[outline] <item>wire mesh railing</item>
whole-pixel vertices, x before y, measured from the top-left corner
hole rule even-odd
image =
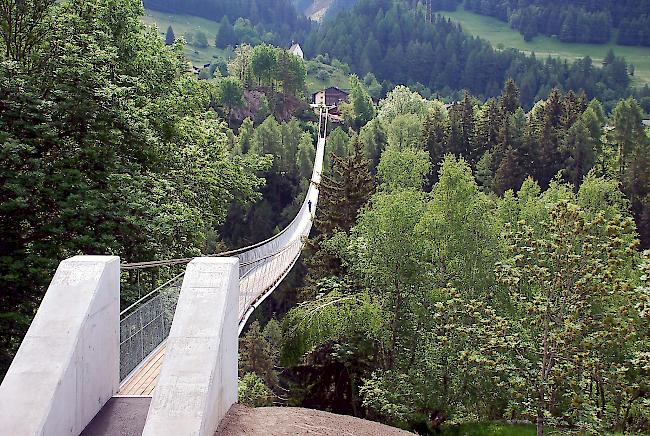
[[[252,312],[277,286],[295,264],[310,233],[318,199],[318,186],[320,182],[323,163],[325,142],[322,129],[327,127],[327,112],[321,114],[319,125],[319,135],[311,182],[301,208],[289,225],[276,235],[266,240],[248,247],[215,255],[238,257],[240,262],[239,328],[240,332]],[[180,273],[158,288],[142,297],[121,312],[120,331],[120,380],[124,381],[146,358],[162,344],[169,334],[184,275]],[[176,266],[188,263],[193,258],[125,264],[122,269],[131,270],[167,266]]]
[[[166,339],[170,330],[184,275],[180,274],[169,281],[122,312],[124,314],[120,321],[120,380],[126,379],[129,374]]]

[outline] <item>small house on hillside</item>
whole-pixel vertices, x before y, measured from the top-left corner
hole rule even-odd
[[[304,53],[300,45],[296,43],[293,43],[288,52],[304,60]]]
[[[343,91],[336,87],[330,87],[312,94],[312,102],[316,105],[323,105],[332,107],[333,106],[338,107],[339,104],[348,100],[348,92]]]

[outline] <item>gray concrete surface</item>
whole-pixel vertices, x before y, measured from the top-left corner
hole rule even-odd
[[[237,399],[238,308],[239,280],[239,261],[235,258],[196,258],[188,265],[184,279],[170,333],[166,343],[166,351],[160,375],[148,413],[143,435],[148,436],[195,436],[213,435],[222,419]]]
[[[96,414],[119,388],[119,258],[114,256],[77,256],[61,262],[32,323],[0,387],[0,434],[19,436],[43,435],[50,436],[79,435]]]
[[[90,423],[82,433],[81,436],[141,436],[144,427],[148,409],[151,401],[151,397],[112,397]]]

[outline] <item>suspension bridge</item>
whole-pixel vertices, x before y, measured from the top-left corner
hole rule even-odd
[[[241,249],[202,257],[119,264],[119,258],[111,256],[77,256],[61,263],[26,336],[0,388],[0,434],[33,435],[204,435],[213,434],[220,421],[237,398],[237,339],[254,310],[273,292],[294,266],[310,233],[317,206],[326,139],[328,112],[324,107],[319,115],[319,131],[311,182],[300,209],[289,225],[271,238]],[[172,266],[186,267],[184,271],[119,312],[120,272]]]

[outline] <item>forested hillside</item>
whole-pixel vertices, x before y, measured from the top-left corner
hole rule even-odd
[[[305,68],[301,61],[283,50],[264,45],[240,47],[230,65],[231,77],[199,81],[189,70],[180,41],[166,46],[154,28],[145,27],[140,19],[144,10],[139,0],[68,0],[61,2],[30,3],[12,10],[13,16],[32,20],[35,26],[28,29],[0,14],[0,181],[0,376],[5,372],[32,319],[59,262],[77,254],[114,254],[129,262],[201,255],[270,235],[277,225],[285,224],[310,172],[315,140],[314,114],[304,112],[307,105],[301,101],[305,84]],[[121,290],[123,307],[166,280],[173,271],[159,270],[125,275]],[[222,237],[218,229],[230,220],[247,229],[243,236],[231,225]]]
[[[325,55],[349,65],[355,73],[362,77],[371,72],[379,81],[385,94],[397,84],[408,84],[426,95],[434,93],[454,99],[459,97],[458,92],[465,89],[484,99],[498,95],[501,84],[509,77],[513,77],[521,90],[523,104],[529,109],[537,99],[545,98],[553,87],[586,92],[589,98],[600,98],[609,110],[618,98],[629,95],[630,74],[635,70],[612,52],[605,60],[605,65],[597,65],[588,57],[571,63],[555,58],[539,59],[510,49],[502,50],[492,47],[489,43],[465,34],[459,26],[435,15],[435,10],[455,8],[457,2],[450,0],[427,2],[412,0],[364,0],[332,2],[327,15],[321,26],[309,25],[304,16],[299,20],[292,4],[281,1],[276,5],[264,4],[273,10],[266,14],[258,13],[260,6],[253,0],[234,3],[222,2],[217,5],[210,1],[182,2],[163,0],[149,0],[144,4],[152,8],[206,17],[220,21],[218,33],[214,36],[216,46],[220,48],[232,47],[241,42],[256,44],[266,41],[281,45],[289,44],[291,38],[302,43],[309,57]],[[297,8],[310,8],[309,3],[299,2]],[[579,33],[594,35],[589,29],[582,29]],[[604,26],[595,23],[600,32]],[[580,28],[571,25],[572,31]]]
[[[571,0],[465,0],[464,4],[466,9],[485,15],[493,16],[508,23],[523,34],[527,40],[539,34],[558,37],[561,41],[570,42],[604,43],[609,41],[615,29],[618,29],[617,43],[624,45],[637,45],[650,46],[650,0],[597,0],[593,1]],[[464,2],[456,0],[457,5]]]
[[[650,243],[647,218],[650,205],[650,136],[641,123],[642,111],[634,99],[622,100],[608,117],[600,102],[555,89],[528,112],[522,108],[514,81],[507,82],[498,98],[481,103],[469,95],[452,106],[424,98],[403,86],[396,87],[373,112],[367,92],[354,77],[351,103],[343,108],[345,124],[329,134],[329,149],[336,154],[322,183],[316,229],[303,262],[307,269],[304,286],[296,294],[300,303],[279,320],[270,320],[263,329],[255,322],[240,342],[240,401],[263,406],[281,398],[292,404],[365,417],[425,434],[638,434],[650,432],[647,397],[650,386],[649,254],[638,249]],[[531,424],[518,427],[485,423],[505,420]]]
[[[245,34],[252,33],[265,42],[271,42],[282,45],[288,44],[292,40],[302,40],[309,30],[311,25],[308,19],[297,12],[291,0],[144,0],[144,7],[154,10],[172,13],[188,14],[227,24],[231,26],[237,25],[240,37],[228,43],[234,45],[239,42],[251,42],[241,37]],[[231,33],[235,33],[233,28]]]
[[[455,90],[468,89],[475,95],[485,98],[497,96],[502,83],[509,77],[514,78],[521,90],[522,103],[529,108],[540,98],[545,98],[553,87],[585,91],[589,98],[600,98],[608,102],[626,94],[630,79],[626,62],[612,54],[604,68],[597,68],[589,58],[572,63],[550,58],[542,61],[513,50],[496,50],[485,41],[465,35],[460,27],[442,18],[432,15],[423,7],[414,8],[411,1],[371,0],[359,0],[353,9],[338,14],[335,19],[328,20],[316,31],[310,34],[305,46],[309,56],[326,53],[350,65],[360,76],[372,71],[380,81],[387,81],[385,89],[391,89],[391,84],[407,84],[419,90],[449,95]]]

